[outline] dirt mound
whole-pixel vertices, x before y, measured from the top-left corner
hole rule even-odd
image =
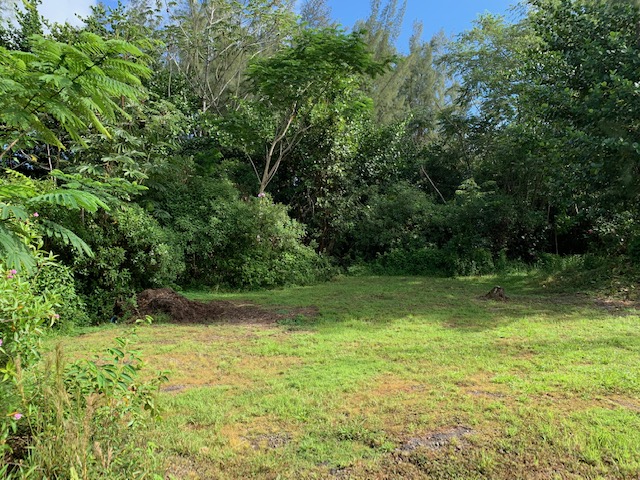
[[[252,304],[238,304],[226,301],[201,302],[188,299],[169,288],[143,290],[137,297],[137,308],[133,313],[133,318],[143,318],[147,315],[165,315],[169,317],[169,321],[176,323],[192,323],[203,324],[219,322],[230,323],[274,323],[281,320],[294,318],[300,315],[307,317],[315,317],[318,312],[316,308],[296,308],[278,312],[265,309]]]
[[[214,303],[205,303],[190,300],[174,291],[172,288],[164,288],[160,289],[147,289],[137,295],[137,310],[134,315],[137,317],[143,317],[147,315],[154,315],[163,314],[168,316],[173,321],[179,323],[208,323],[220,319],[223,309],[218,305]]]

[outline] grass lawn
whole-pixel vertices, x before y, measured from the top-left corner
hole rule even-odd
[[[159,397],[165,414],[151,435],[165,459],[169,478],[236,479],[318,478],[355,479],[400,478],[503,479],[640,478],[640,317],[630,312],[613,313],[583,296],[546,293],[523,275],[506,278],[468,278],[454,279],[383,277],[342,278],[319,286],[240,294],[192,293],[191,298],[252,302],[273,309],[317,306],[317,317],[300,317],[275,324],[203,325],[159,324],[139,329],[138,343],[150,370],[169,370],[169,380]],[[126,327],[105,327],[61,340],[71,357],[101,350]],[[481,296],[499,282],[511,298],[505,303],[482,300]]]

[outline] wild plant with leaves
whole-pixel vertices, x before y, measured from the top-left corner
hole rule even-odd
[[[42,235],[57,237],[63,242],[75,248],[78,253],[92,255],[90,247],[72,231],[59,224],[42,217],[39,211],[47,207],[56,206],[74,210],[82,210],[94,212],[99,208],[109,210],[107,204],[91,193],[62,185],[56,186],[51,182],[33,180],[15,171],[7,170],[4,177],[0,177],[0,258],[9,268],[19,270],[24,267],[28,271],[32,271],[36,264],[34,253],[43,246]]]
[[[0,141],[4,146],[0,159],[17,146],[32,145],[36,142],[42,142],[63,149],[60,130],[66,133],[72,140],[82,144],[84,134],[90,126],[109,137],[105,122],[128,117],[125,107],[128,101],[138,102],[146,96],[140,79],[149,76],[143,53],[135,46],[120,40],[105,40],[95,34],[84,32],[78,34],[72,45],[35,35],[30,38],[30,51],[12,51],[0,47]]]
[[[103,355],[71,363],[65,358],[61,345],[36,369],[16,369],[12,377],[14,387],[10,397],[12,410],[0,419],[0,477],[5,478],[68,478],[97,479],[160,478],[153,473],[159,470],[159,460],[154,454],[154,446],[145,442],[140,433],[158,413],[155,396],[160,384],[167,379],[163,372],[150,379],[142,380],[140,372],[144,365],[138,352],[132,346],[137,332],[135,328],[115,339],[116,345],[106,349]],[[29,437],[30,443],[29,450],[17,449],[19,437]]]

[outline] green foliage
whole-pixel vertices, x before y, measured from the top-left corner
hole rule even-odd
[[[147,201],[153,200],[153,210],[168,228],[184,257],[186,268],[181,280],[188,284],[195,283],[210,285],[221,285],[233,288],[260,288],[299,283],[308,283],[327,275],[327,262],[317,255],[312,248],[303,245],[304,227],[288,216],[286,207],[271,202],[267,197],[242,199],[237,190],[228,180],[198,177],[187,166],[183,176],[174,180],[173,184],[165,184],[163,190],[152,192]]]
[[[0,262],[0,474],[7,475],[5,460],[10,449],[7,444],[8,437],[16,432],[21,415],[20,402],[16,388],[20,386],[18,379],[23,366],[30,367],[40,358],[40,341],[45,329],[53,325],[57,317],[53,307],[58,298],[41,295],[28,278]]]
[[[217,274],[212,280],[217,284],[222,283],[233,287],[260,288],[296,284],[308,284],[326,276],[329,272],[328,263],[311,248],[302,244],[304,229],[300,224],[289,218],[286,206],[272,203],[266,198],[244,202],[235,202],[226,214],[237,220],[221,225],[224,229],[220,234],[218,248],[219,254],[213,271]]]
[[[86,214],[82,216],[70,214],[62,215],[58,218],[59,222],[69,226],[85,238],[94,253],[92,257],[81,257],[75,256],[57,246],[62,258],[71,265],[77,281],[78,291],[82,296],[93,321],[101,322],[110,320],[114,314],[122,314],[116,304],[123,302],[136,293],[146,288],[172,285],[184,269],[182,254],[175,246],[170,233],[163,230],[154,218],[138,205],[131,203],[122,203],[112,208],[110,212],[98,212],[92,215]]]
[[[55,327],[60,328],[67,328],[87,325],[89,320],[86,310],[86,304],[76,290],[76,282],[71,267],[63,264],[57,261],[48,261],[40,264],[32,280],[34,290],[42,295],[46,298],[56,298],[55,309],[57,315]]]
[[[527,217],[546,217],[551,234],[544,241],[528,242],[532,251],[581,252],[598,249],[614,254],[622,252],[629,239],[628,219],[634,216],[639,193],[637,140],[638,132],[638,55],[637,26],[640,21],[638,2],[597,0],[532,0],[522,19],[513,25],[506,24],[502,17],[482,16],[476,27],[459,38],[444,58],[462,78],[456,105],[466,113],[457,125],[446,116],[451,161],[457,155],[466,161],[457,168],[467,170],[462,178],[474,177],[480,182],[496,181],[497,191],[512,197]]]
[[[257,94],[272,107],[287,110],[293,105],[307,101],[315,102],[331,100],[341,94],[341,90],[350,86],[353,75],[362,75],[375,76],[386,70],[384,61],[376,62],[368,51],[360,33],[345,34],[337,29],[327,28],[318,30],[305,30],[296,38],[291,46],[284,49],[273,57],[255,62],[249,67],[248,74]]]
[[[640,236],[637,236],[630,241],[628,248],[628,254],[633,264],[640,267]]]
[[[74,140],[82,144],[84,130],[91,126],[105,135],[109,135],[104,125],[104,119],[114,121],[119,118],[129,118],[120,101],[123,97],[137,103],[146,94],[141,86],[140,77],[148,76],[149,70],[141,61],[143,54],[138,48],[121,40],[105,40],[94,34],[86,32],[80,34],[72,46],[39,36],[30,37],[30,52],[10,51],[0,47],[0,124],[2,128],[0,138],[3,144],[8,143],[2,154],[20,142],[40,141],[63,148],[59,135],[51,126],[52,119]]]
[[[6,460],[10,458],[12,466],[4,472],[7,478],[85,478],[110,479],[150,478],[160,469],[159,460],[154,454],[153,445],[140,440],[140,434],[150,426],[150,422],[158,413],[155,398],[159,385],[167,378],[162,374],[147,380],[141,378],[142,361],[137,351],[131,349],[131,339],[136,330],[116,339],[116,346],[106,349],[105,355],[68,364],[62,353],[62,347],[58,345],[53,358],[49,358],[43,366],[19,373],[18,379],[21,418],[12,421],[19,425],[14,433],[9,435],[4,450],[0,450]],[[13,435],[29,435],[29,450],[24,452],[7,451],[7,446],[13,444]],[[8,423],[3,417],[1,424]]]
[[[7,170],[4,176],[0,176],[0,257],[10,268],[19,269],[23,267],[31,271],[36,264],[31,250],[41,247],[41,235],[57,238],[61,242],[74,248],[78,253],[92,255],[91,248],[72,231],[59,224],[45,218],[40,218],[39,210],[54,207],[61,207],[72,210],[85,210],[93,213],[99,208],[108,209],[107,205],[93,194],[65,186],[56,187],[50,182],[33,180],[15,171]]]
[[[333,28],[317,30],[304,30],[294,38],[292,44],[271,57],[253,62],[247,71],[254,95],[258,97],[263,115],[270,119],[272,125],[271,132],[262,140],[266,147],[264,162],[253,166],[260,183],[259,193],[264,193],[266,188],[274,178],[282,162],[300,142],[305,133],[313,128],[324,119],[335,117],[335,113],[349,116],[369,108],[370,100],[360,91],[360,84],[363,78],[380,74],[386,69],[387,61],[375,61],[359,33],[355,32],[348,34]]]
[[[2,341],[2,351],[0,355],[0,371],[6,380],[15,376],[15,362],[18,356],[23,366],[29,366],[39,358],[39,341],[45,329],[53,325],[58,317],[54,309],[54,304],[61,299],[51,295],[41,295],[28,278],[12,269],[8,269],[5,265],[0,263],[0,337]]]
[[[435,206],[430,197],[418,189],[405,183],[398,183],[387,190],[379,192],[371,191],[368,197],[366,206],[362,211],[360,218],[356,221],[351,234],[353,249],[357,256],[366,260],[374,259],[378,255],[394,249],[405,251],[419,250],[426,245],[443,243],[442,223],[446,220],[442,216],[442,210]]]
[[[382,275],[416,275],[439,276],[451,276],[457,273],[457,269],[459,265],[458,259],[450,252],[433,246],[426,246],[421,248],[417,248],[410,250],[395,248],[387,251],[378,257],[368,268],[373,274]]]

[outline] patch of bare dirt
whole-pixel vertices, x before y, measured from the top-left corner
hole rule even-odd
[[[406,453],[411,452],[419,448],[424,448],[432,450],[435,450],[446,447],[454,441],[474,432],[469,427],[460,426],[451,430],[442,432],[433,433],[423,436],[410,438],[404,442],[396,451]]]
[[[247,303],[242,304],[225,301],[202,302],[189,299],[169,288],[143,290],[137,297],[137,307],[132,313],[134,318],[143,318],[147,315],[153,316],[158,314],[167,316],[170,322],[188,324],[205,324],[218,322],[223,323],[254,323],[269,324],[299,316],[314,317],[318,315],[318,309],[314,307],[302,308],[290,308],[284,313],[278,312]]]
[[[246,439],[254,450],[263,450],[280,448],[288,444],[291,440],[291,436],[287,433],[271,433],[267,434],[262,434],[256,435],[246,438]]]
[[[609,399],[610,402],[616,405],[632,410],[636,412],[640,412],[640,402],[630,401],[626,399],[618,397],[614,397]]]
[[[186,389],[188,387],[185,385],[168,385],[164,387],[159,388],[161,392],[180,392]]]
[[[602,299],[596,299],[594,302],[597,307],[604,309],[613,315],[622,316],[640,314],[640,301],[623,300],[607,298]]]

